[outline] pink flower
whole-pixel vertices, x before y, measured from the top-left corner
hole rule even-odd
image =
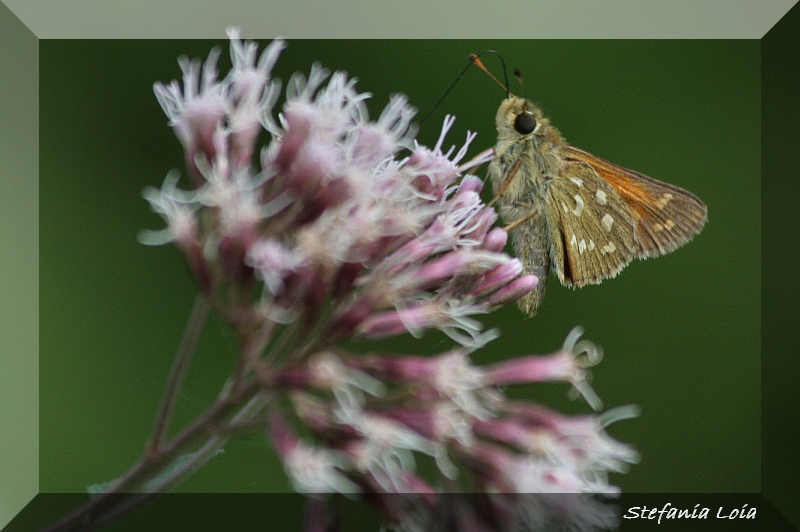
[[[232,69],[220,82],[216,75],[217,50],[203,63],[180,59],[184,83],[155,84],[156,95],[185,150],[192,189],[178,190],[176,174],[169,174],[161,190],[148,188],[143,195],[168,224],[161,233],[143,233],[141,240],[149,245],[173,242],[181,249],[199,286],[221,318],[233,327],[242,352],[228,386],[233,391],[252,390],[254,400],[264,398],[267,432],[296,490],[307,493],[367,492],[391,524],[432,514],[438,486],[490,493],[487,504],[506,519],[536,520],[528,505],[518,511],[502,494],[538,492],[605,493],[617,491],[605,478],[637,460],[636,452],[606,435],[603,416],[564,417],[534,403],[511,401],[502,392],[507,386],[566,381],[597,410],[601,403],[587,382],[587,368],[599,362],[603,352],[574,329],[556,354],[516,357],[487,367],[473,364],[469,355],[499,335],[498,330],[485,330],[477,317],[533,291],[539,279],[524,273],[521,262],[503,252],[508,234],[496,224],[498,214],[481,199],[482,180],[466,172],[492,158],[490,149],[462,164],[474,135],[469,134],[461,147],[442,148],[455,118],[446,116],[437,144],[430,149],[415,142],[414,112],[404,95],[394,95],[376,121],[370,121],[365,102],[370,95],[356,91],[356,80],[313,64],[308,75],[294,74],[287,83],[282,110],[274,110],[281,85],[270,73],[286,43],[276,40],[259,55],[256,43],[240,41],[238,30],[230,29]],[[453,340],[440,355],[426,357],[378,352],[363,355],[352,351],[349,342],[365,342],[407,334],[418,338],[436,328]],[[459,503],[455,520],[465,522],[478,515]],[[271,136],[267,145],[256,155],[256,140],[262,131]],[[424,474],[415,471],[420,457],[435,465]],[[389,497],[400,492],[415,495],[412,505]],[[554,509],[554,502],[541,502],[544,514]]]

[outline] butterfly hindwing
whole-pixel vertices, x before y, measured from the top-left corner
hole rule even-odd
[[[562,283],[568,286],[581,286],[600,283],[603,279],[614,276],[637,255],[634,215],[614,188],[598,176],[592,167],[580,161],[564,161],[561,167],[560,175],[551,177],[548,184],[547,217],[551,246],[551,259]]]

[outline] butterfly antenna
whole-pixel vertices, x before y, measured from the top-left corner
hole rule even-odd
[[[501,54],[493,50],[487,50],[477,54],[470,54],[469,58],[469,62],[448,88],[434,105],[419,122],[421,124],[430,117],[464,75],[470,67],[474,64],[486,73],[507,92],[507,98],[509,94],[508,88],[508,77],[505,62]],[[505,86],[499,81],[488,70],[483,64],[479,57],[487,53],[491,53],[499,57],[501,61],[506,82]]]
[[[508,80],[508,74],[506,64],[503,57],[499,52],[492,50],[486,50],[478,54],[470,54],[470,60],[482,70],[503,89],[505,90],[508,98],[511,94],[508,88],[509,85]],[[480,59],[480,57],[488,53],[496,55],[500,60],[502,65],[505,83],[500,82],[487,68]]]
[[[523,79],[522,73],[520,68],[516,68],[514,71],[514,75],[518,82],[522,91],[522,95],[525,102],[524,107],[527,111],[528,101],[527,94]]]

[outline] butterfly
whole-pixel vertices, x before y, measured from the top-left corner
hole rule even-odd
[[[683,189],[622,167],[569,144],[534,102],[509,93],[496,113],[497,140],[487,174],[493,188],[500,215],[511,234],[513,246],[527,273],[535,274],[539,279],[537,287],[519,301],[521,311],[535,316],[544,295],[548,272],[553,268],[562,285],[574,287],[596,284],[615,276],[632,260],[659,256],[670,252],[686,243],[701,231],[707,220],[707,207],[698,197]]]

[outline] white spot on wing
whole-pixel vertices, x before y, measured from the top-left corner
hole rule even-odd
[[[603,254],[612,253],[617,249],[614,243],[613,242],[609,242],[609,243],[601,248],[602,255]]]
[[[605,214],[601,219],[601,223],[606,231],[609,232],[611,231],[614,222],[614,218],[609,214]]]
[[[607,198],[606,193],[602,190],[597,190],[595,194],[595,196],[598,202],[602,205],[606,205],[607,203]]]
[[[572,211],[573,215],[580,217],[585,206],[583,198],[577,193],[574,197],[576,203],[576,207]]]
[[[658,208],[662,209],[675,197],[670,193],[664,193],[660,199],[655,202]]]
[[[583,185],[583,180],[580,178],[576,177],[572,177],[569,179],[579,187],[582,187]]]

